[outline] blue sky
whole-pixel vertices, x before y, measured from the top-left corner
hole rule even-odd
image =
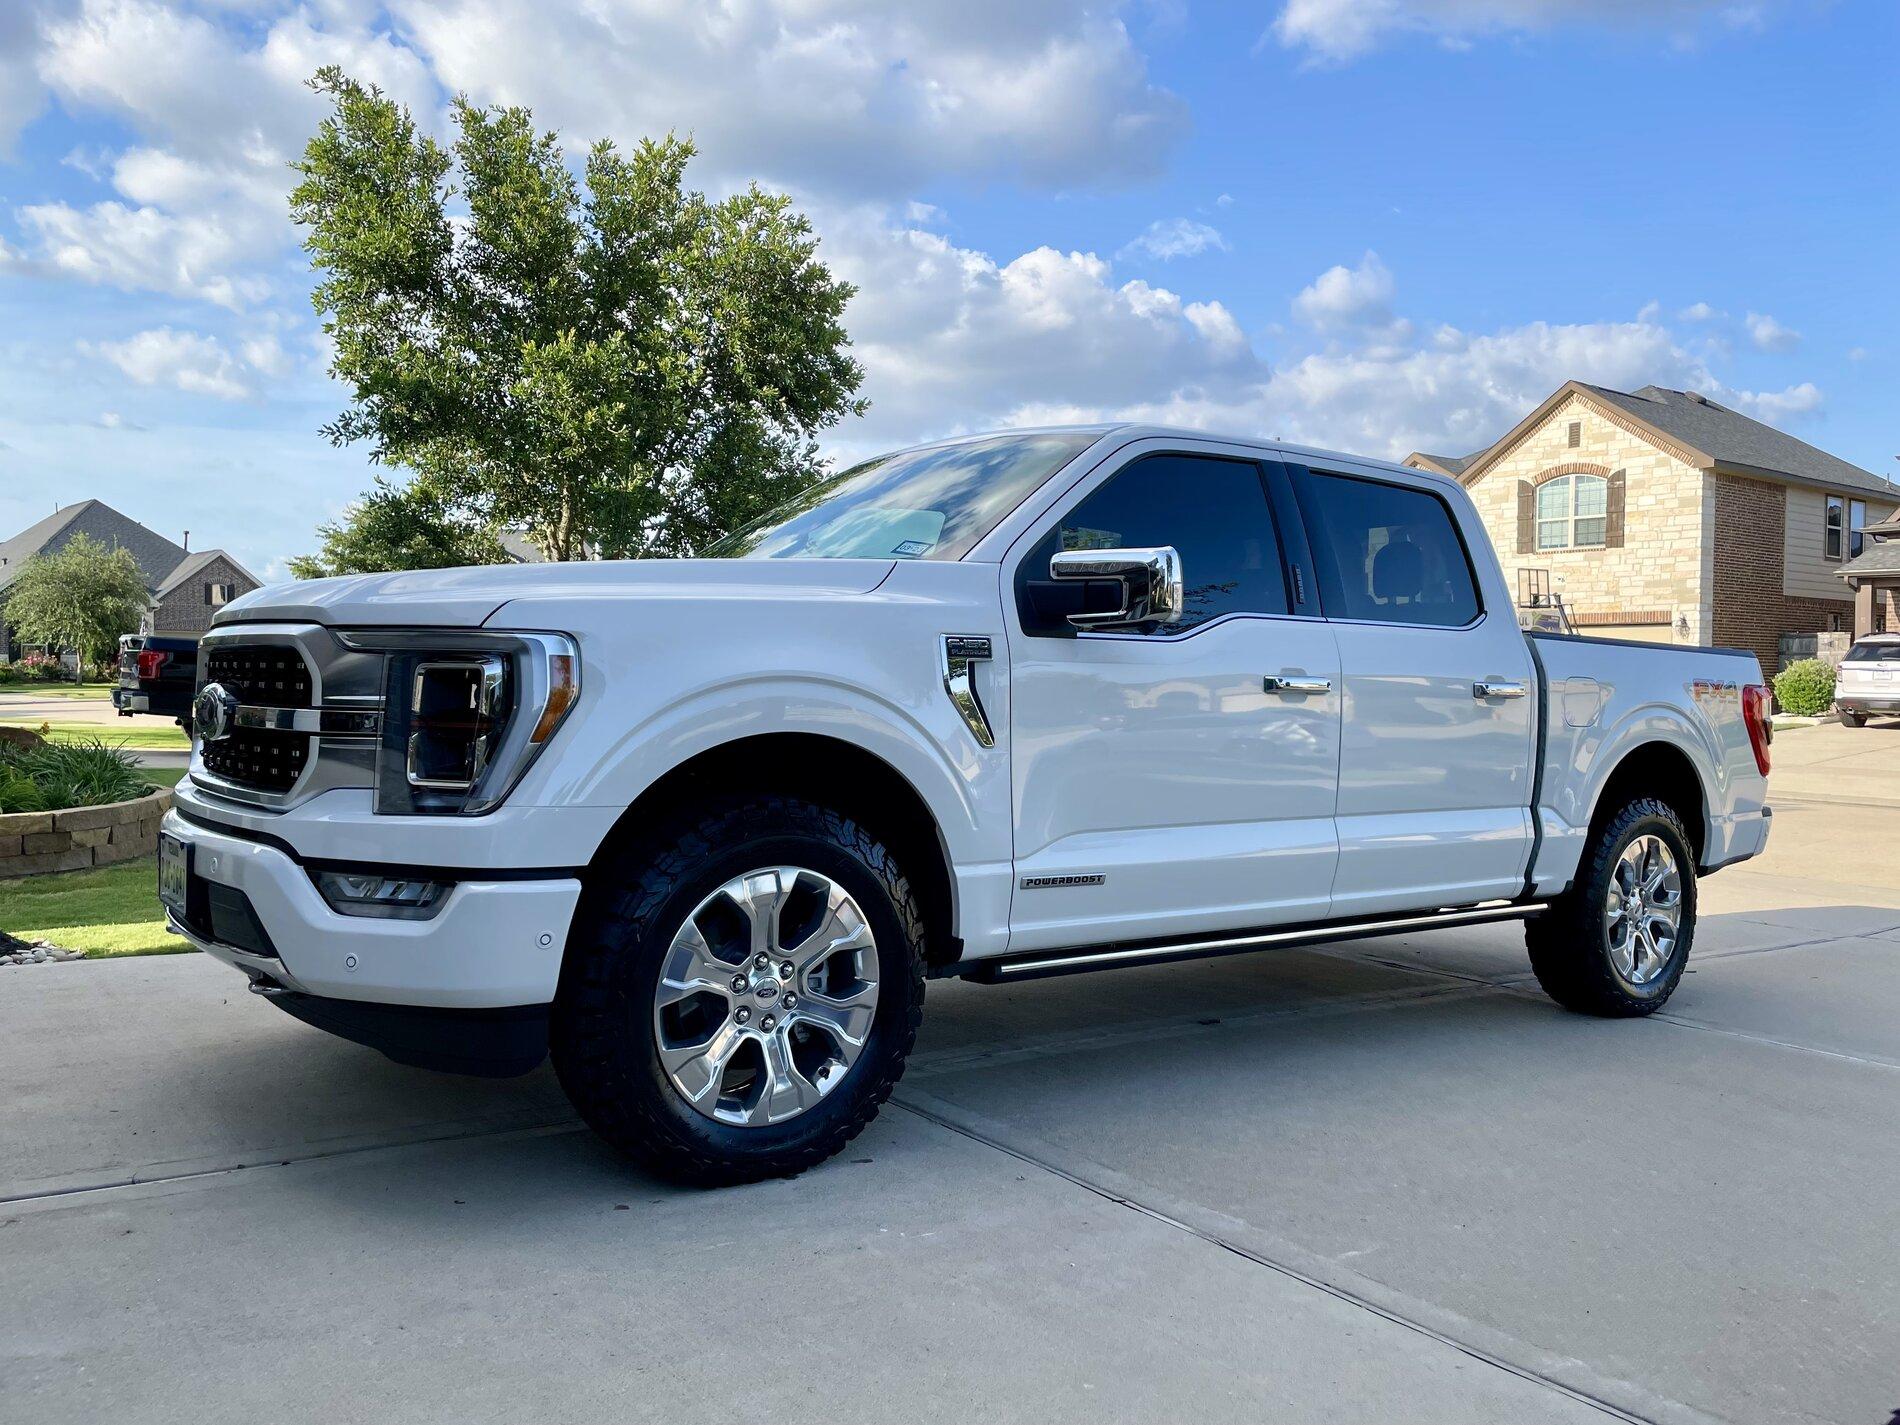
[[[363,452],[331,449],[316,432],[344,401],[328,376],[296,236],[285,215],[286,168],[319,112],[298,82],[330,60],[382,83],[437,128],[449,94],[526,104],[578,143],[678,128],[702,144],[694,181],[716,192],[754,178],[792,191],[815,220],[827,259],[862,287],[849,316],[873,409],[827,441],[840,457],[948,432],[1022,421],[1126,415],[1274,435],[1381,455],[1482,446],[1566,378],[1698,388],[1882,474],[1895,472],[1900,296],[1894,280],[1900,8],[1884,0],[1266,0],[1262,3],[870,0],[397,0],[13,1],[0,18],[0,534],[90,495],[197,547],[220,543],[268,578],[369,480]]]

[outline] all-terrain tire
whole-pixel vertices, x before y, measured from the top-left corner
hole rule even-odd
[[[807,800],[762,794],[702,808],[673,826],[606,851],[592,869],[576,920],[551,1021],[551,1052],[558,1079],[584,1121],[613,1146],[652,1170],[690,1185],[720,1186],[795,1175],[835,1154],[871,1122],[901,1075],[921,1020],[924,995],[924,913],[909,882],[887,848],[855,820]],[[750,1126],[719,1122],[693,1109],[662,1068],[654,1028],[654,998],[663,959],[675,934],[705,897],[736,876],[774,866],[800,866],[830,878],[852,894],[876,938],[878,997],[871,1031],[845,1077],[814,1106],[783,1122]]]
[[[1861,728],[1865,726],[1868,720],[1868,715],[1861,713],[1851,713],[1843,711],[1840,715],[1840,721],[1844,727],[1853,728]]]
[[[1641,797],[1609,813],[1594,826],[1585,845],[1576,881],[1546,912],[1526,922],[1526,942],[1533,971],[1543,989],[1566,1010],[1603,1017],[1636,1017],[1652,1014],[1666,1003],[1680,981],[1694,938],[1696,918],[1695,861],[1686,830],[1674,809],[1659,800]],[[1609,927],[1604,909],[1618,860],[1634,839],[1651,834],[1665,842],[1675,858],[1681,881],[1681,911],[1675,943],[1664,969],[1646,984],[1634,984],[1618,972],[1611,955]]]

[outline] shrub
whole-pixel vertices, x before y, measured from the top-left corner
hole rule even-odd
[[[1817,716],[1827,711],[1833,702],[1836,673],[1834,668],[1819,659],[1804,659],[1791,664],[1774,678],[1773,683],[1776,698],[1783,711],[1800,716]]]
[[[151,790],[132,755],[95,738],[91,741],[28,747],[0,744],[0,813],[56,810],[121,802],[143,796]]]

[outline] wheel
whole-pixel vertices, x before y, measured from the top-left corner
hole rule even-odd
[[[1632,800],[1594,827],[1586,844],[1575,885],[1543,914],[1527,922],[1526,937],[1532,967],[1543,989],[1567,1010],[1607,1017],[1630,1017],[1652,1014],[1669,999],[1680,979],[1694,939],[1696,903],[1695,864],[1685,829],[1675,811],[1659,800]]]
[[[1859,728],[1864,727],[1868,720],[1868,715],[1861,713],[1852,713],[1843,710],[1840,714],[1840,719],[1843,726],[1851,728]]]
[[[596,866],[579,914],[551,1024],[551,1053],[560,1082],[584,1120],[608,1142],[650,1168],[683,1182],[712,1186],[793,1175],[835,1154],[870,1122],[900,1076],[920,1022],[924,995],[923,914],[892,853],[855,821],[811,802],[766,795],[703,812],[670,832],[609,854]]]

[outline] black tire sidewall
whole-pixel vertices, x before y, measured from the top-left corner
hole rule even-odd
[[[618,1074],[671,1136],[700,1153],[725,1161],[795,1155],[838,1134],[861,1112],[863,1096],[891,1072],[891,1058],[907,1053],[913,1009],[913,944],[881,878],[839,839],[824,833],[822,815],[795,805],[741,840],[728,843],[698,861],[650,911],[638,917],[617,956],[615,996],[631,1022],[614,1051]],[[878,955],[879,995],[871,1035],[844,1079],[814,1108],[778,1125],[742,1126],[721,1123],[695,1110],[675,1088],[660,1061],[653,1025],[653,1007],[664,956],[687,917],[719,886],[743,874],[777,866],[801,867],[832,878],[853,895],[872,930]]]
[[[1606,827],[1604,848],[1594,861],[1591,882],[1585,894],[1584,908],[1595,924],[1593,947],[1609,983],[1630,1000],[1639,1003],[1661,1002],[1669,997],[1683,973],[1693,944],[1697,913],[1697,889],[1694,860],[1681,826],[1671,817],[1634,806]],[[1675,856],[1682,889],[1682,905],[1676,942],[1664,972],[1642,986],[1630,983],[1617,971],[1610,950],[1609,925],[1603,910],[1617,862],[1631,843],[1643,835],[1657,835]]]

